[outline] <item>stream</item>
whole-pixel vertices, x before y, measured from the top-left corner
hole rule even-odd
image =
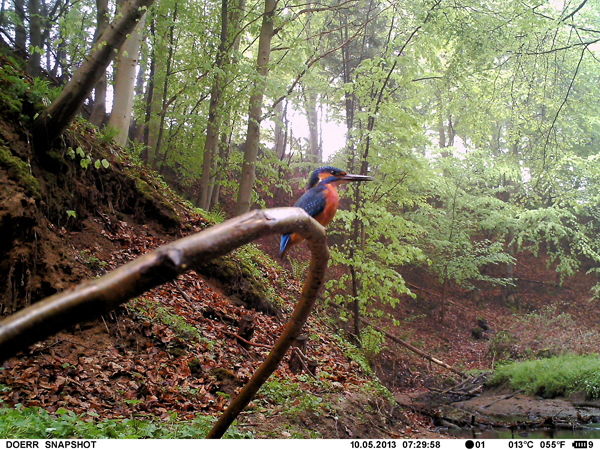
[[[520,439],[600,439],[600,402],[596,401],[592,402],[581,399],[545,399],[514,392],[503,392],[486,391],[476,396],[463,396],[436,394],[430,392],[410,395],[402,394],[396,396],[398,402],[430,416],[442,432],[459,438]]]
[[[476,438],[483,439],[600,439],[600,424],[591,424],[584,428],[568,429],[542,428],[530,429],[514,429],[503,427],[499,427],[481,428],[477,427],[471,428],[461,428],[457,429],[451,428],[445,429],[444,432],[452,436],[459,438],[472,439]]]

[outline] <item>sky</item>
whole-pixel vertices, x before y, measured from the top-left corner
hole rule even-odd
[[[326,112],[321,118],[322,123],[323,159],[325,162],[340,149],[344,147],[346,143],[346,134],[347,128],[343,123],[327,120]],[[306,116],[301,112],[294,109],[290,104],[288,111],[288,118],[294,137],[308,139],[309,135],[308,122]]]

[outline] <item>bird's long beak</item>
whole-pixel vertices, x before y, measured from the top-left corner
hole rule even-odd
[[[347,174],[341,177],[340,178],[340,179],[346,182],[361,181],[369,181],[373,180],[373,178],[369,176],[352,174]]]

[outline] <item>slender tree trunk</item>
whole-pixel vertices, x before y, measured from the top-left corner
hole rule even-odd
[[[275,106],[274,112],[275,116],[274,119],[275,123],[274,138],[275,144],[274,149],[277,156],[280,161],[284,159],[286,147],[287,135],[287,101],[284,108],[284,100]]]
[[[309,130],[309,151],[310,161],[317,163],[321,162],[320,156],[320,148],[318,112],[317,95],[313,92],[305,92],[305,107]]]
[[[199,207],[205,210],[210,209],[211,189],[211,180],[215,180],[212,175],[214,158],[217,153],[218,149],[221,117],[219,117],[219,110],[222,105],[221,98],[224,87],[224,82],[223,69],[227,61],[226,54],[227,50],[229,27],[228,20],[229,16],[228,9],[228,0],[222,0],[221,5],[221,30],[219,47],[217,53],[215,67],[215,74],[212,87],[204,152],[201,180],[201,193]]]
[[[116,71],[115,81],[114,100],[109,125],[119,131],[118,135],[115,137],[115,141],[118,145],[125,146],[128,140],[130,126],[133,109],[134,92],[137,66],[138,66],[142,33],[144,28],[146,15],[144,14],[140,19],[137,25],[123,45],[121,47],[118,57],[118,65]]]
[[[172,21],[173,25],[169,26],[168,32],[169,36],[166,63],[166,68],[159,77],[159,82],[157,82],[156,87],[160,86],[162,89],[162,93],[161,97],[153,96],[154,100],[152,106],[149,135],[149,146],[153,151],[154,156],[152,165],[156,170],[158,167],[162,143],[162,138],[164,134],[164,126],[167,108],[169,84],[173,61],[173,56],[176,45],[175,38],[175,25],[178,14],[178,3],[175,4]],[[161,53],[156,52],[156,58]]]
[[[348,144],[349,158],[348,165],[350,170],[354,173],[355,157],[355,148],[353,135],[354,125],[354,115],[356,107],[356,98],[354,93],[345,91],[345,100],[346,124],[348,131]],[[360,304],[359,296],[360,288],[360,282],[356,267],[353,263],[349,267],[351,278],[351,291],[354,299],[352,308],[354,316],[353,326],[357,344],[360,345],[361,341]],[[344,83],[350,83],[352,80],[352,69],[350,65],[351,58],[350,51],[350,44],[348,43],[342,47],[342,58]],[[354,220],[348,259],[353,260],[355,257],[355,247],[358,241],[358,226]],[[349,41],[348,26],[347,21],[342,29],[344,43]],[[360,196],[359,191],[355,191],[355,196]]]
[[[30,27],[29,33],[30,43],[29,47],[30,49],[29,59],[26,68],[26,73],[31,76],[38,76],[41,71],[41,51],[43,43],[42,40],[42,19],[41,0],[29,0],[28,6]]]
[[[90,119],[91,123],[99,127],[103,125],[106,119],[106,105],[107,83],[106,71],[104,71],[95,87],[95,91],[94,102]],[[94,38],[94,42],[97,42],[99,38],[107,28],[109,24],[109,7],[108,0],[96,0],[97,12],[97,25],[96,34]]]
[[[128,34],[132,32],[141,17],[154,0],[131,0],[122,8],[122,14],[117,17],[99,39],[99,43],[53,103],[34,121],[32,128],[33,139],[36,151],[42,152],[49,148],[55,139],[61,135],[77,114],[80,108],[114,57],[115,50],[121,47]]]
[[[47,49],[46,54],[47,58],[46,67],[48,67],[49,73],[52,78],[57,81],[61,85],[65,83],[63,81],[66,77],[65,71],[66,61],[68,56],[67,44],[63,37],[62,29],[59,32],[59,44],[53,47],[52,43],[45,39]]]
[[[141,154],[141,158],[148,166],[150,161],[150,147],[149,143],[150,137],[150,124],[152,117],[152,110],[155,82],[155,58],[156,56],[155,45],[152,45],[152,49],[149,56],[150,60],[150,64],[148,76],[148,84],[145,96],[145,109],[143,131],[143,139],[144,147]],[[150,25],[150,34],[154,39],[155,35],[155,18],[152,18]],[[155,38],[153,42],[157,42]]]
[[[17,18],[15,25],[15,49],[19,54],[24,55],[26,54],[27,38],[27,31],[25,27],[26,20],[25,7],[25,0],[14,0],[15,11]]]
[[[218,171],[216,172],[213,183],[213,188],[211,192],[211,196],[209,210],[212,210],[219,202],[221,183],[223,176],[227,170],[227,164],[230,152],[230,136],[222,132],[219,147],[219,156],[220,166]]]
[[[211,193],[210,197],[209,210],[212,210],[219,202],[221,186],[221,181],[226,173],[231,152],[231,124],[234,119],[235,113],[222,97],[222,104],[221,109],[223,117],[223,121],[220,128],[222,131],[218,150],[219,154],[219,170],[217,170],[211,181]],[[245,7],[245,0],[235,0],[235,3],[230,3],[228,8],[229,20],[228,33],[230,41],[228,45],[232,45],[232,50],[224,53],[226,60],[224,67],[234,62],[240,45],[240,28],[241,14]],[[228,85],[230,76],[227,71],[228,80],[224,80],[223,85]],[[215,166],[214,160],[212,165]]]
[[[442,104],[441,95],[438,95],[438,112],[437,116],[438,138],[438,142],[439,148],[443,149],[447,147],[446,140],[446,136],[445,127],[443,121],[443,117]],[[446,151],[443,151],[442,154],[444,156],[449,156]]]
[[[248,125],[243,166],[235,211],[235,215],[239,215],[249,211],[251,205],[252,193],[255,181],[257,159],[260,136],[260,126],[262,111],[263,98],[266,87],[266,81],[269,70],[269,63],[274,26],[273,21],[278,0],[265,0],[265,6],[259,40],[257,63],[257,68],[260,78],[250,98],[248,118]]]
[[[144,90],[144,86],[146,78],[146,72],[148,61],[147,47],[143,47],[144,38],[142,38],[140,53],[140,62],[134,89],[134,98],[144,98],[145,93]],[[140,143],[144,142],[144,121],[132,116],[132,121],[129,128],[129,141]]]

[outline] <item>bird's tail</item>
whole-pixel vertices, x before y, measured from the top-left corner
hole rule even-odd
[[[290,242],[291,236],[291,234],[286,234],[281,237],[280,251],[280,255],[281,259],[283,259],[288,248]]]

